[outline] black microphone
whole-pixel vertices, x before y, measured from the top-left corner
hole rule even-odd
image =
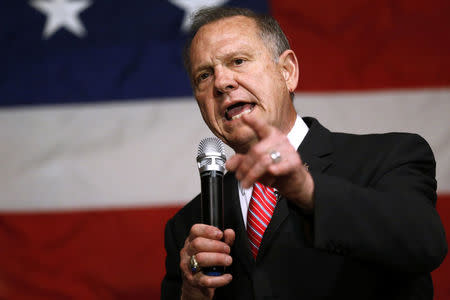
[[[209,137],[201,140],[198,149],[197,162],[200,174],[201,184],[201,211],[202,223],[214,226],[218,228],[222,231],[224,230],[223,201],[223,177],[225,169],[225,165],[226,159],[223,142],[219,139],[215,137]],[[223,274],[225,270],[224,266],[202,267],[202,271],[205,275],[214,276],[219,276]]]

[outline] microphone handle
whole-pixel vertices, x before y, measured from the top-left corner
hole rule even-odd
[[[218,228],[222,231],[224,230],[223,201],[223,173],[213,170],[201,173],[201,207],[202,223],[214,226]],[[202,268],[202,272],[206,275],[213,276],[221,276],[225,271],[225,267],[221,266],[215,266],[209,267]]]

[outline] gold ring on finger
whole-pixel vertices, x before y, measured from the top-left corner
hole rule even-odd
[[[190,259],[190,264],[191,272],[194,274],[200,272],[200,267],[195,257],[195,255],[192,255]]]

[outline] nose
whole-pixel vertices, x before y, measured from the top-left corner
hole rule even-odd
[[[234,90],[238,87],[238,83],[235,79],[234,74],[232,71],[227,68],[222,66],[218,66],[214,71],[215,79],[215,83],[214,81],[215,87],[216,95],[221,95],[227,93],[228,93]]]

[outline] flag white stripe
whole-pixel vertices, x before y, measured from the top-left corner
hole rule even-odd
[[[195,160],[198,143],[202,138],[212,135],[203,123],[196,102],[191,98],[159,101],[128,101],[124,104],[112,103],[106,104],[33,107],[0,109],[0,138],[2,142],[0,149],[0,188],[2,195],[0,202],[0,210],[58,210],[140,206],[180,205],[186,203],[201,190]],[[416,132],[423,136],[431,145],[437,160],[438,192],[450,192],[450,128],[449,123],[450,101],[450,88],[439,89],[371,91],[362,92],[297,94],[294,102],[300,116],[316,116],[322,124],[332,130],[359,133],[398,131]]]

